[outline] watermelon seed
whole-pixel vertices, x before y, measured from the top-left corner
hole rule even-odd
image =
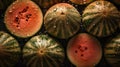
[[[28,6],[21,11],[22,13],[27,12],[27,11],[29,7]]]
[[[76,53],[79,51],[75,50],[75,54]]]
[[[85,55],[81,54],[81,58],[82,57]]]

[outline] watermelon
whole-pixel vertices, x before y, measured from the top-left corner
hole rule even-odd
[[[105,37],[110,35],[114,33],[118,27],[118,24],[116,24],[120,21],[120,17],[119,12],[115,6],[111,3],[107,1],[96,1],[92,3],[87,6],[83,12],[82,17],[84,18],[82,19],[85,26],[87,32],[93,35],[100,37]]]
[[[54,5],[55,4],[59,3],[63,0],[33,0],[34,2],[38,4],[41,8],[48,8]]]
[[[23,63],[26,64],[26,67],[62,67],[62,66],[64,59],[65,55],[64,54],[64,50],[62,46],[56,41],[52,38],[46,35],[42,34],[40,35],[38,35],[33,37],[27,42],[23,48]]]
[[[58,4],[57,4],[53,6],[49,9],[48,10],[45,15],[44,18],[44,25],[47,32],[53,36],[61,39],[66,39],[72,36],[77,33],[80,28],[81,18],[80,14],[79,13],[76,8],[69,4],[65,3],[60,3]]]
[[[38,32],[42,25],[43,20],[43,16],[40,8],[33,2],[29,0],[18,0],[14,2],[8,7],[8,9],[6,11],[4,21],[7,28],[11,33],[18,37],[26,38],[32,36],[36,33]]]
[[[113,67],[120,67],[120,34],[116,35],[118,36],[113,37],[113,39],[112,39],[105,45],[104,50],[104,54],[105,58],[109,64]]]
[[[21,52],[18,42],[17,43],[16,38],[15,40],[12,36],[5,32],[1,31],[0,32],[0,67],[14,67],[17,63],[20,57],[20,52]]]
[[[0,0],[0,10],[4,10],[5,11],[10,4],[16,0]]]
[[[70,40],[68,43],[67,48],[66,52],[67,50],[67,56],[71,63],[75,65],[77,67],[94,67],[100,62],[102,55],[102,49],[100,43],[97,39],[90,35],[86,33],[81,33],[75,36],[71,39]]]
[[[112,0],[115,4],[120,5],[120,0]]]
[[[75,4],[81,5],[88,4],[94,1],[95,0],[71,0],[69,1]]]

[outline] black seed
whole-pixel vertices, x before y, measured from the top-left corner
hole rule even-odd
[[[82,47],[80,46],[77,48],[80,49]]]
[[[75,54],[76,53],[79,51],[75,50]]]
[[[19,18],[17,16],[15,19],[15,22],[19,22]]]
[[[89,48],[85,47],[85,51],[86,50]]]
[[[82,57],[85,55],[81,54]]]

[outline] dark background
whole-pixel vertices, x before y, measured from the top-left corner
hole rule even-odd
[[[5,9],[0,9],[0,31],[4,31],[10,34],[14,37],[15,37],[15,39],[19,42],[21,49],[21,51],[24,45],[31,37],[27,38],[22,39],[24,38],[19,38],[11,34],[6,28],[4,22],[4,14],[8,6],[7,5],[3,8]],[[38,35],[42,33],[43,34],[47,34],[52,37],[54,38],[61,43],[61,44],[64,48],[66,51],[67,44],[69,40],[69,39],[73,38],[71,37],[72,38],[66,39],[59,39],[54,37],[50,35],[45,31],[44,27],[43,25],[41,30],[40,28],[40,31],[33,36]],[[120,33],[120,31],[119,33],[120,29],[117,29],[117,31],[111,35],[107,37],[100,37],[102,38],[95,37],[100,41],[102,48],[104,48],[104,45],[110,40],[118,34]],[[102,58],[99,63],[96,67],[111,67],[109,63],[106,62],[108,61],[106,61],[104,56],[104,52],[103,50],[103,54]],[[77,5],[70,3],[72,2],[67,2],[69,1],[67,0],[62,1],[73,5],[74,7],[75,5],[75,7],[80,13],[81,15],[83,11],[86,6],[90,4],[82,5]],[[65,60],[63,66],[64,67],[75,67],[75,66],[71,64],[67,57],[68,56],[65,56]],[[18,64],[17,63],[15,67],[24,67],[26,66],[22,64],[22,59],[23,61],[22,57],[22,53],[21,52],[21,56],[19,61]],[[112,3],[120,10],[120,5],[115,4],[113,1],[114,0],[107,0],[110,1]],[[45,14],[48,9],[41,8],[44,16],[44,14]],[[78,30],[80,31],[76,34],[83,32],[86,32],[82,26],[81,24],[81,26],[82,30]],[[10,5],[12,2],[11,1],[7,4]],[[6,0],[2,0],[4,1]]]

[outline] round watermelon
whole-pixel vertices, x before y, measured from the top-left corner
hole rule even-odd
[[[41,8],[48,8],[55,4],[59,3],[63,0],[31,0],[38,4]]]
[[[23,63],[26,64],[26,67],[62,67],[62,66],[64,59],[65,55],[64,54],[64,50],[62,46],[60,44],[50,37],[46,35],[40,34],[42,35],[35,36],[28,41],[25,45],[23,49]]]
[[[120,5],[120,0],[112,0],[115,4]]]
[[[10,4],[16,0],[0,0],[0,10],[1,10],[5,11]]]
[[[80,5],[88,4],[94,1],[95,0],[70,0],[72,3]]]
[[[57,4],[53,6],[49,9],[45,15],[44,20],[44,24],[45,28],[49,34],[50,34],[58,38],[65,39],[66,39],[72,36],[77,33],[80,28],[81,18],[81,17],[79,13],[76,8],[69,4],[65,3],[61,3]]]
[[[71,39],[70,40],[68,43],[67,50],[67,54],[68,58],[72,64],[73,64],[77,67],[94,67],[100,62],[102,55],[102,49],[100,44],[98,40],[92,36],[86,33],[81,33],[75,36]]]
[[[7,28],[11,33],[19,37],[26,38],[32,36],[36,33],[38,32],[42,25],[43,20],[43,16],[40,8],[33,2],[29,0],[18,0],[14,2],[8,7],[8,9],[6,11],[4,21]]]
[[[112,67],[120,67],[120,62],[119,64],[120,60],[120,34],[115,37],[105,45],[104,50],[104,54],[107,61]]]
[[[2,31],[0,31],[0,67],[14,67],[17,63],[20,57],[20,50],[21,52],[18,42],[15,40],[17,39],[15,39],[10,35]]]
[[[82,17],[84,18],[82,19],[84,24],[85,24],[86,30],[88,32],[91,34],[92,34],[99,37],[103,37],[108,36],[114,33],[118,27],[118,24],[117,24],[120,20],[119,12],[115,6],[111,3],[107,1],[96,1],[92,3],[87,6],[83,12]]]

